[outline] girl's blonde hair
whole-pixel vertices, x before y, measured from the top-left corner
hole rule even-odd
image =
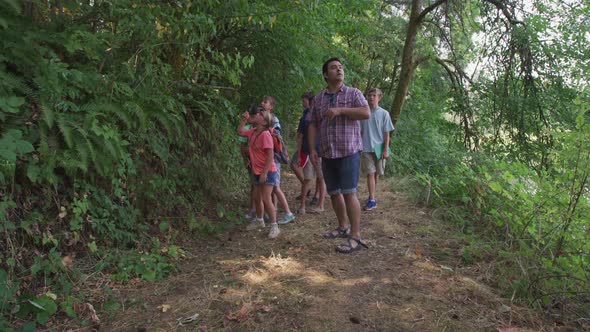
[[[270,129],[274,122],[274,117],[272,113],[268,111],[262,111],[261,114],[266,122],[266,123],[267,124],[263,125],[265,129]]]

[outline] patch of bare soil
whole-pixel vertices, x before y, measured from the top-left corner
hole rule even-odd
[[[282,232],[277,240],[268,240],[265,231],[247,232],[244,226],[215,239],[197,240],[185,249],[187,257],[182,265],[182,271],[164,281],[153,283],[142,282],[114,290],[122,309],[111,318],[103,317],[101,330],[112,331],[501,331],[551,331],[555,329],[541,319],[539,314],[497,295],[495,291],[484,284],[486,270],[472,267],[462,267],[458,255],[461,244],[446,235],[453,231],[437,220],[435,211],[418,207],[399,194],[388,191],[389,184],[381,182],[377,197],[380,204],[376,210],[361,213],[363,237],[371,248],[348,255],[336,253],[334,247],[343,240],[325,240],[319,234],[336,226],[336,220],[328,199],[325,213],[300,215],[293,223],[281,227]],[[293,211],[297,211],[298,182],[294,175],[285,173],[283,177],[283,187]],[[362,202],[368,196],[362,179],[358,195]]]

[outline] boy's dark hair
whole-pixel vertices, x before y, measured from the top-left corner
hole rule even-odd
[[[305,98],[306,99],[311,103],[313,101],[314,95],[311,91],[308,91],[304,93],[301,97],[301,98]]]
[[[328,65],[330,62],[337,61],[341,64],[342,64],[342,62],[339,58],[335,57],[333,57],[329,59],[323,64],[322,70],[322,74],[324,74],[326,73],[328,69]]]

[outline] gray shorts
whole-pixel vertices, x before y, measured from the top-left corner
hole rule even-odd
[[[318,158],[318,163],[317,167],[313,164],[311,160],[308,160],[306,164],[303,169],[303,175],[305,180],[313,180],[317,178],[323,179],[322,166],[322,162],[321,158]]]
[[[365,176],[369,174],[376,173],[380,176],[384,175],[385,165],[386,159],[377,160],[376,154],[373,152],[362,152],[361,157],[361,173]]]

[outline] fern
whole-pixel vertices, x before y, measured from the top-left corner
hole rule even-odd
[[[50,130],[53,126],[55,121],[55,114],[53,108],[46,106],[48,105],[42,104],[40,107],[42,114],[43,119],[47,125]]]
[[[57,118],[57,124],[60,131],[64,140],[69,148],[72,148],[74,145],[74,140],[72,134],[72,129],[70,125],[72,123],[67,119],[67,115],[61,114],[59,114]]]
[[[87,117],[92,119],[100,117],[102,121],[107,122],[112,121],[112,118],[115,117],[121,121],[124,125],[124,129],[128,130],[137,127],[133,118],[132,115],[125,111],[125,109],[120,105],[114,103],[94,101],[86,104],[81,107],[84,112],[88,113]]]

